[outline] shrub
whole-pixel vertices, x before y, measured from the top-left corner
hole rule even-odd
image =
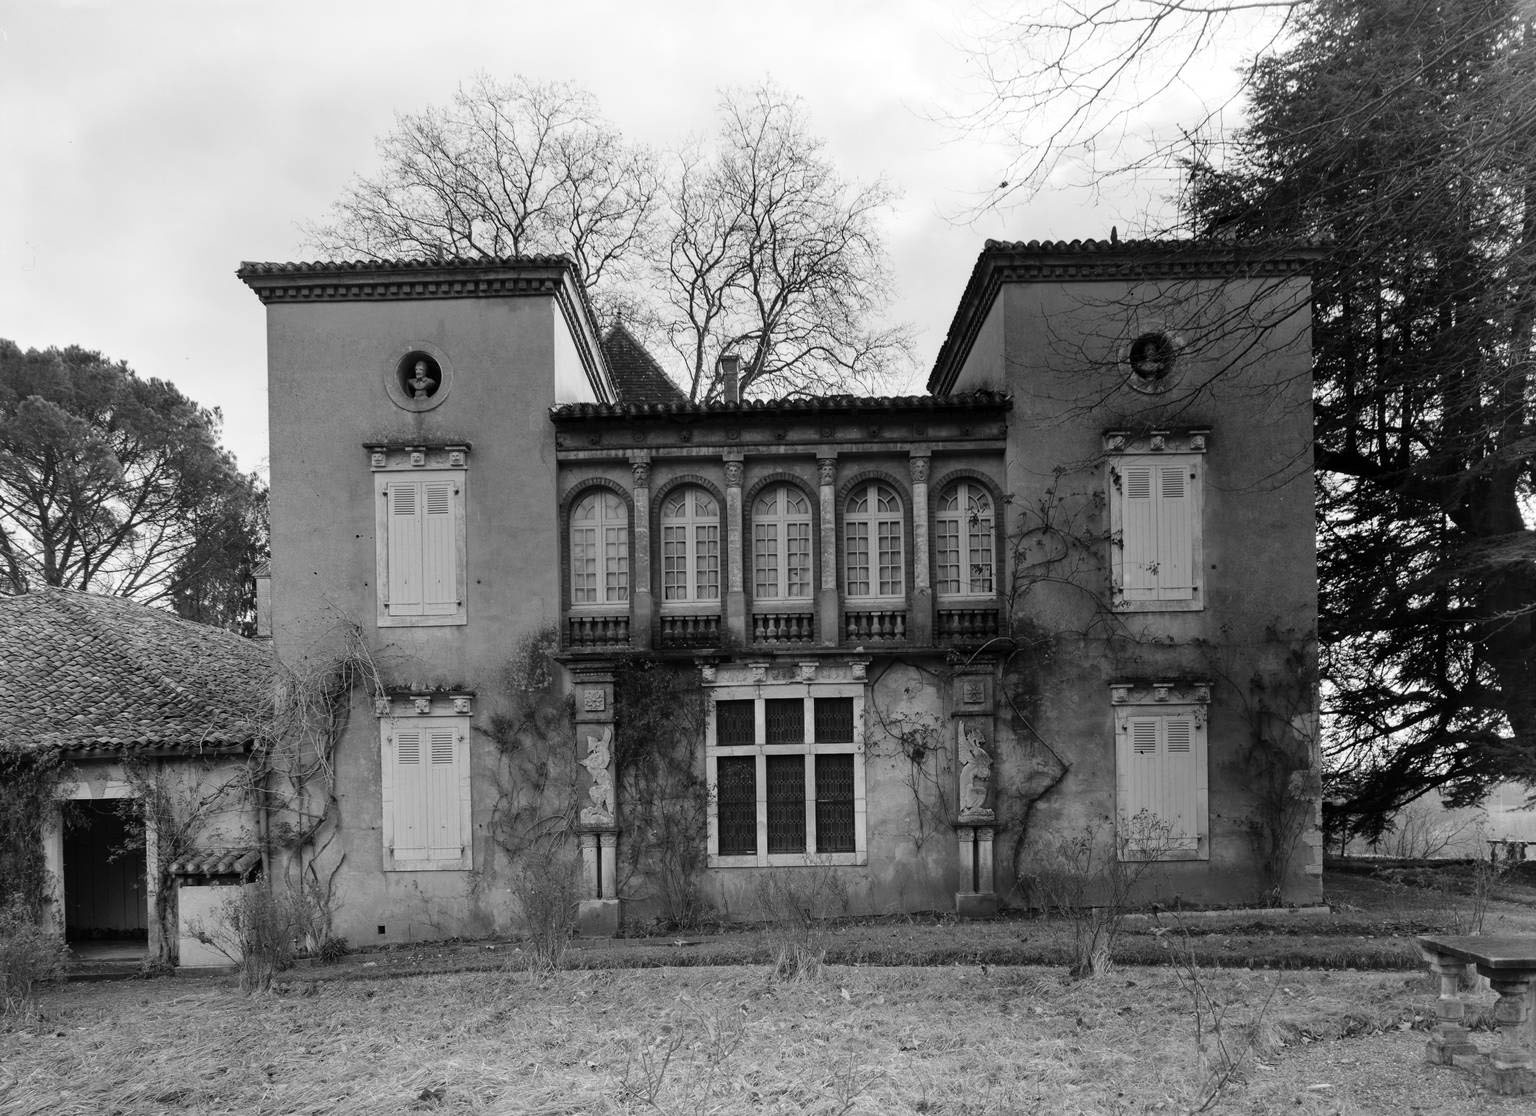
[[[579,889],[578,865],[565,846],[533,847],[524,853],[523,860],[513,879],[512,890],[522,905],[529,962],[534,969],[551,970],[559,967],[575,931]]]
[[[195,920],[188,925],[189,932],[200,941],[218,950],[239,967],[240,990],[248,993],[269,990],[275,973],[291,967],[300,937],[312,920],[312,913],[304,909],[303,895],[287,889],[275,889],[260,881],[242,886],[219,907],[216,926],[210,928]]]
[[[1118,830],[1103,834],[1108,819],[1088,825],[1079,835],[1063,838],[1043,851],[1038,860],[1038,870],[1031,882],[1042,907],[1069,920],[1073,931],[1072,958],[1069,970],[1071,977],[1102,976],[1112,971],[1114,950],[1135,887],[1147,870],[1169,850],[1169,825],[1144,810],[1129,818],[1122,818]]]
[[[771,942],[775,951],[774,976],[783,980],[815,979],[819,974],[827,952],[830,920],[837,914],[845,913],[848,905],[847,888],[837,871],[826,864],[812,863],[804,867],[782,868],[767,871],[758,877],[756,889],[759,912],[770,928]]]
[[[53,882],[45,864],[43,834],[45,823],[56,809],[58,788],[68,772],[57,751],[41,750],[0,742],[0,894],[8,905],[19,900],[33,919],[40,915],[43,902]]]
[[[38,986],[58,977],[62,971],[68,949],[59,937],[43,929],[33,919],[24,900],[18,895],[12,895],[0,910],[0,1015],[7,1016],[31,1010]]]

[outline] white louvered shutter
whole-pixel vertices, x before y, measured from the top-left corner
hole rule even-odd
[[[428,748],[426,779],[429,823],[430,860],[458,860],[463,853],[460,817],[460,766],[454,730],[447,728],[430,730],[427,734]]]
[[[1192,467],[1182,464],[1165,464],[1157,467],[1157,575],[1155,579],[1158,600],[1189,600],[1193,595],[1194,503]]]
[[[421,563],[423,570],[421,615],[452,615],[457,611],[459,598],[457,582],[457,553],[454,509],[456,483],[450,480],[423,482],[422,549]]]
[[[1159,719],[1154,717],[1129,717],[1119,742],[1118,771],[1120,815],[1128,821],[1143,811],[1157,813],[1161,795],[1159,753]]]
[[[391,481],[385,490],[388,503],[388,613],[393,616],[421,615],[423,607],[423,585],[422,554],[423,520],[421,502],[421,483],[414,481]]]
[[[1126,464],[1120,470],[1122,574],[1121,596],[1128,601],[1158,600],[1158,548],[1157,511],[1159,502],[1154,493],[1154,467],[1147,464]]]
[[[397,861],[423,859],[428,856],[429,826],[429,800],[426,755],[426,734],[419,728],[395,729],[392,779],[393,821],[393,856]]]
[[[1172,849],[1193,850],[1198,849],[1198,772],[1197,768],[1196,727],[1191,716],[1169,716],[1159,720],[1162,731],[1162,807],[1158,812],[1161,823],[1168,827],[1168,841]]]

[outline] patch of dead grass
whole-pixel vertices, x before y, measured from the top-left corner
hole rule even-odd
[[[958,967],[924,969],[829,966],[820,981],[774,982],[763,969],[731,967],[559,973],[538,979],[508,972],[305,985],[311,993],[248,998],[214,980],[74,986],[46,994],[38,1026],[0,1036],[0,1110],[18,1116],[163,1113],[497,1113],[756,1112],[981,1114],[1187,1111],[1199,1093],[1187,997],[1170,970],[1126,968],[1110,978],[1073,983],[1052,969]],[[1285,1073],[1288,1053],[1408,1025],[1429,1003],[1429,992],[1402,974],[1221,972],[1204,975],[1233,1028],[1256,1027],[1254,1057],[1217,1110],[1330,1113],[1329,1098],[1312,1094]]]

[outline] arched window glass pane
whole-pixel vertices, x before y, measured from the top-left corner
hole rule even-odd
[[[627,509],[622,499],[610,492],[594,491],[582,497],[572,509],[570,534],[571,600],[572,605],[595,605],[628,601],[629,557]]]
[[[898,597],[905,595],[904,550],[904,523],[900,497],[889,486],[876,482],[868,482],[855,489],[846,504],[844,533],[845,592],[848,597],[872,596]]]
[[[981,595],[994,593],[995,542],[992,498],[979,483],[961,480],[948,488],[941,499],[934,526],[935,548],[935,591],[941,595]]]
[[[802,493],[788,485],[777,485],[767,490],[755,503],[753,526],[754,601],[808,600],[812,592],[811,523],[809,502]]]
[[[717,502],[707,491],[696,486],[688,486],[669,496],[663,507],[661,535],[663,602],[711,601],[720,599],[720,529]]]

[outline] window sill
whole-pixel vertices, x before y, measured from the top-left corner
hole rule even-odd
[[[377,627],[381,628],[398,627],[425,627],[462,626],[467,624],[467,616],[465,610],[461,608],[456,614],[394,616],[382,611],[378,614]]]
[[[382,871],[389,872],[452,871],[467,871],[472,869],[471,858],[466,856],[450,860],[398,860],[386,852]]]
[[[1195,612],[1204,610],[1204,602],[1197,597],[1186,600],[1163,600],[1131,601],[1116,599],[1112,604],[1112,611],[1118,614],[1173,612]]]
[[[1183,849],[1162,851],[1155,854],[1127,848],[1120,856],[1120,862],[1153,863],[1203,861],[1209,861],[1209,851],[1203,838],[1199,849]]]
[[[757,854],[741,856],[724,856],[709,854],[706,865],[711,868],[816,867],[853,867],[866,866],[868,862],[868,852],[808,854],[799,853],[777,854]]]

